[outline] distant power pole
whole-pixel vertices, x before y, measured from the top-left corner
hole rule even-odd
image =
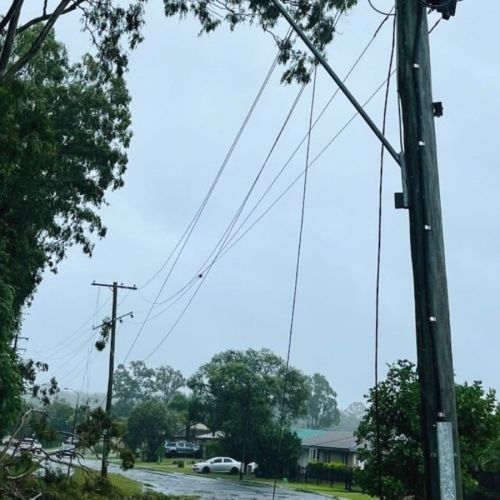
[[[398,44],[398,88],[401,102],[404,133],[405,159],[403,167],[406,173],[407,207],[409,211],[416,322],[418,366],[420,388],[425,480],[425,499],[430,500],[462,500],[462,493],[455,396],[446,270],[442,223],[434,117],[442,114],[441,103],[432,103],[430,57],[426,6],[433,5],[448,19],[455,11],[456,1],[433,0],[429,2],[418,0],[396,0],[396,9]]]
[[[114,364],[115,344],[117,313],[117,303],[118,289],[138,290],[136,286],[126,286],[122,284],[118,285],[116,281],[111,284],[99,283],[93,282],[92,286],[104,286],[112,289],[112,313],[111,324],[110,349],[108,383],[106,402],[106,412],[109,417],[111,417],[112,396],[113,386]],[[103,450],[101,472],[101,476],[105,479],[107,476],[108,459],[110,438],[109,429],[104,431],[103,442]]]
[[[19,351],[27,351],[25,350],[27,349],[18,347],[18,341],[21,340],[28,340],[28,337],[20,336],[16,333],[14,340],[13,349],[14,353],[16,353]]]

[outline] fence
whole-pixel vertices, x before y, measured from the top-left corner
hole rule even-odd
[[[500,494],[500,477],[500,472],[479,472],[476,477],[480,486],[489,490]]]
[[[297,472],[297,476],[293,479],[298,482],[308,483],[320,485],[321,484],[328,483],[331,487],[335,483],[343,483],[346,490],[351,490],[353,485],[353,473],[352,469],[341,470],[325,467],[303,467],[299,466]]]

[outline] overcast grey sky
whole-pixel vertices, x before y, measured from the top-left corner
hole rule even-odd
[[[238,28],[233,34],[225,27],[208,36],[197,37],[199,26],[192,20],[164,19],[159,1],[148,5],[146,40],[132,56],[127,79],[132,97],[133,135],[125,188],[108,196],[109,204],[101,213],[109,231],[105,240],[97,242],[92,260],[74,249],[55,276],[47,273],[26,316],[22,335],[28,336],[26,356],[47,360],[61,387],[104,392],[106,386],[108,353],[88,352],[93,342],[93,327],[111,312],[111,291],[90,286],[91,281],[144,285],[160,268],[189,223],[207,191],[277,51],[271,37],[256,28]],[[458,382],[480,380],[499,390],[500,258],[500,200],[497,193],[500,178],[498,154],[500,104],[499,95],[500,3],[466,0],[458,4],[457,17],[441,22],[431,36],[434,98],[444,102],[445,115],[436,122],[437,130],[455,370]],[[341,408],[361,399],[374,381],[374,320],[378,177],[380,145],[359,117],[341,134],[310,171],[291,363],[306,373],[322,372],[337,392]],[[188,377],[214,354],[227,349],[267,348],[286,356],[300,215],[302,186],[300,181],[247,235],[214,265],[186,313],[159,348],[195,288],[163,314],[164,305],[154,309],[127,361],[147,358],[148,366],[171,365]],[[159,300],[165,300],[193,278],[229,224],[254,179],[300,87],[279,85],[279,69],[273,76],[256,111]],[[399,168],[387,157],[385,172],[381,296],[381,365],[405,358],[416,360],[413,299],[407,211],[393,209],[393,192],[401,190]],[[330,63],[342,77],[370,39],[382,18],[363,1],[340,21],[336,38],[327,53]],[[240,220],[244,219],[306,132],[312,89],[309,85],[303,95]],[[351,90],[362,102],[383,82],[388,68],[392,27],[389,20],[348,81]],[[119,315],[133,310],[136,315],[118,326],[116,362],[123,361],[166,275],[168,266],[149,285],[135,292],[120,291]],[[339,94],[312,133],[311,154],[313,159],[351,116],[353,110]],[[271,204],[305,166],[305,147],[301,148],[255,214]],[[74,58],[91,47],[75,20],[66,20],[57,31]],[[315,117],[336,88],[322,70],[318,70]],[[395,81],[391,88],[388,137],[399,150]],[[381,92],[367,108],[377,123],[381,123],[383,99]],[[382,10],[391,8],[391,0],[376,1]]]

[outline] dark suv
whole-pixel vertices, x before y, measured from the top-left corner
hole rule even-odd
[[[199,446],[193,443],[189,442],[181,441],[183,442],[166,442],[164,446],[165,446],[165,455],[168,457],[175,457],[179,456],[192,457],[197,457],[201,456],[201,451]]]

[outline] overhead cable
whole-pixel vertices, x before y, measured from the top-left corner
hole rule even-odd
[[[255,211],[265,197],[307,139],[308,135],[307,132],[268,187],[261,196],[250,212],[246,216],[244,220],[229,239],[226,245],[226,248],[236,236],[243,226]],[[192,287],[196,281],[211,257],[212,253],[200,267],[196,274],[180,289],[166,299],[161,301],[150,301],[145,298],[146,301],[156,305],[162,305],[170,302],[175,299],[177,303],[179,295],[184,295],[188,289]],[[343,82],[346,82],[354,70],[358,65],[378,35],[383,26],[389,18],[387,15],[381,22],[376,29],[368,42],[354,62],[344,77]],[[340,91],[338,87],[334,92],[313,123],[313,128],[315,127]],[[163,313],[172,306],[168,306],[158,313],[155,317]],[[224,249],[223,254],[227,253]]]
[[[204,273],[200,275],[199,283],[190,299],[177,318],[172,326],[167,332],[155,348],[144,360],[149,359],[171,334],[187,310],[194,299],[213,266],[218,259],[223,249],[225,244],[229,238],[233,229],[239,218],[256,186],[288,123],[299,101],[304,89],[307,84],[305,82],[301,87],[268,153],[248,191],[229,225],[220,239],[215,248],[217,251],[212,251],[210,258],[215,252],[215,255],[208,265]],[[138,338],[138,334],[124,359],[127,359]]]
[[[297,247],[297,251],[294,280],[293,295],[291,310],[286,361],[281,404],[280,424],[280,428],[277,457],[279,457],[281,453],[283,430],[285,419],[285,414],[286,398],[288,387],[288,376],[289,372],[292,343],[297,297],[303,235],[308,175],[311,137],[313,122],[314,105],[316,90],[316,85],[317,67],[315,67],[312,94],[309,121],[309,127],[307,143],[306,156],[303,187],[301,205],[299,233]],[[275,471],[275,476],[273,488],[273,500],[275,496],[277,484],[277,479],[279,471]]]

